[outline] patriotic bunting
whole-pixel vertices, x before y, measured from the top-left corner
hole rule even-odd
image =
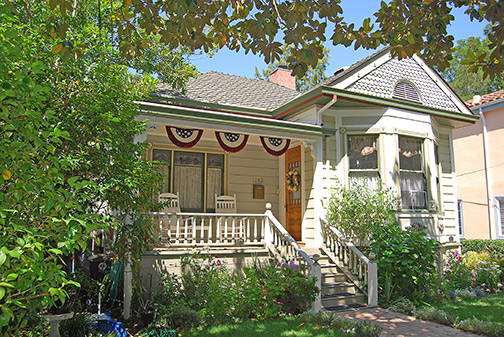
[[[200,129],[187,129],[174,127],[170,126],[166,126],[166,131],[171,142],[177,146],[184,148],[188,148],[192,147],[198,143],[204,131]]]
[[[233,153],[238,152],[244,148],[248,140],[249,135],[238,134],[234,133],[228,133],[215,131],[215,135],[217,140],[222,149],[223,149],[227,152]]]
[[[289,147],[290,143],[289,139],[276,138],[262,137],[261,135],[260,139],[263,146],[266,151],[270,154],[275,156],[279,156],[285,153]]]

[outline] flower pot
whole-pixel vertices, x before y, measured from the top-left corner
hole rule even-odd
[[[149,312],[145,312],[141,313],[141,318],[143,326],[146,327],[151,323],[153,322],[155,316],[155,312],[153,311],[147,311]]]

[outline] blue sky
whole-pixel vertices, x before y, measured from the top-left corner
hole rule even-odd
[[[237,52],[224,49],[212,57],[196,56],[191,58],[192,63],[197,67],[200,72],[215,71],[247,77],[254,77],[255,69],[256,65],[259,69],[265,68],[266,64],[261,57],[250,54],[246,55],[243,51]],[[326,71],[327,76],[332,75],[335,71],[344,66],[348,66],[366,57],[374,52],[374,50],[359,49],[355,51],[353,47],[346,48],[343,46],[334,46],[329,42],[325,45],[331,49],[328,69]],[[380,0],[343,0],[341,4],[346,22],[353,22],[359,27],[365,17],[373,17],[373,13],[379,10]],[[468,15],[463,14],[463,10],[458,9],[451,12],[455,16],[455,20],[448,30],[455,38],[455,40],[463,39],[473,36],[482,36],[485,23],[471,22]]]

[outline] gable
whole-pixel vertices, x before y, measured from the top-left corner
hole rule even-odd
[[[394,90],[397,83],[405,80],[413,84],[418,91],[421,103],[426,106],[449,111],[460,112],[460,110],[452,100],[415,60],[411,58],[399,60],[392,58],[364,76],[358,79],[344,89],[369,95],[392,99],[394,98]]]

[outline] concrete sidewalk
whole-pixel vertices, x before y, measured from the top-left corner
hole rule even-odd
[[[371,323],[382,325],[383,329],[382,336],[454,336],[461,337],[480,336],[475,334],[464,332],[460,330],[439,324],[425,321],[384,309],[380,308],[366,308],[337,312],[338,316],[352,320],[359,320],[368,321]]]

